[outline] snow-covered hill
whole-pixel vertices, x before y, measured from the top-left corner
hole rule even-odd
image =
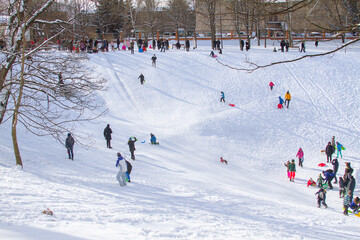
[[[347,148],[341,161],[338,176],[343,174],[346,161],[350,161],[355,171],[356,180],[360,182],[359,131],[360,127],[359,88],[360,44],[353,46],[334,54],[266,68],[250,73],[225,67],[209,56],[209,43],[203,41],[198,49],[187,52],[173,49],[164,53],[152,50],[132,55],[127,51],[91,54],[87,64],[107,79],[108,91],[99,93],[99,101],[105,101],[110,110],[108,115],[94,124],[79,125],[75,134],[90,134],[94,136],[94,148],[84,149],[75,144],[75,161],[68,161],[65,148],[53,139],[33,136],[24,129],[19,129],[20,148],[24,164],[24,171],[16,168],[11,146],[10,123],[0,124],[0,239],[7,239],[325,239],[356,239],[360,219],[354,216],[345,217],[342,213],[342,200],[338,196],[338,186],[327,192],[328,209],[316,208],[316,188],[306,188],[306,182],[311,177],[315,180],[321,171],[331,167],[319,168],[318,164],[327,160],[320,151],[333,136]],[[296,51],[274,53],[271,48],[253,46],[249,52],[240,52],[236,41],[225,41],[223,53],[217,59],[222,63],[237,68],[249,66],[247,62],[265,63],[293,58],[303,55]],[[122,189],[116,180],[116,153],[120,152],[130,160],[127,141],[130,136],[137,136],[135,158],[133,162],[132,182]],[[294,159],[300,146],[305,152],[304,168],[297,170],[295,182],[289,182],[283,162]],[[340,42],[321,43],[318,48],[308,43],[308,53],[324,52],[337,46]],[[278,96],[283,97],[288,89],[292,95],[289,109],[277,110]],[[107,149],[102,133],[107,123],[113,130],[112,150]],[[150,133],[154,133],[160,142],[160,146],[149,145]],[[41,214],[46,207],[54,211],[54,217]],[[157,67],[150,66],[152,54],[157,54]],[[225,92],[226,103],[219,103],[221,90]],[[144,73],[146,84],[140,85],[139,74]],[[219,157],[229,160],[228,166],[219,162]],[[270,81],[275,83],[274,91],[270,91],[268,85]],[[358,186],[354,195],[360,195]]]

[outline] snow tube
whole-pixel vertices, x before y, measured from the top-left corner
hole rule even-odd
[[[321,163],[317,165],[320,167],[323,167],[327,165],[325,163]]]
[[[141,142],[141,143],[145,143],[145,140]]]
[[[143,49],[140,48],[139,51],[141,54],[143,51]]]
[[[122,48],[122,50],[126,50],[126,46],[123,45]]]
[[[234,107],[235,107],[235,104],[229,104],[229,106]]]

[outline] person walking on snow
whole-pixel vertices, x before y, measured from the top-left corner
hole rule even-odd
[[[289,164],[290,177],[290,181],[294,182],[295,175],[296,169],[295,161],[296,160],[292,159],[290,165]]]
[[[344,182],[342,177],[339,177],[339,198],[340,198],[344,197],[345,193],[345,189]]]
[[[332,154],[334,153],[335,149],[331,144],[329,141],[328,144],[325,149],[325,151],[327,158],[327,162],[331,162],[332,160]]]
[[[109,124],[106,125],[108,126],[104,129],[104,133],[103,133],[107,143],[107,148],[111,148],[109,149],[113,148],[111,146],[111,139],[112,139],[111,137],[112,131]]]
[[[274,83],[270,81],[269,85],[271,92],[273,89]]]
[[[325,177],[325,183],[327,183],[329,187],[329,189],[333,189],[332,183],[331,182],[333,179],[335,175],[334,174],[332,169],[327,169],[329,170],[323,171],[323,173]]]
[[[126,174],[127,178],[127,181],[130,182],[131,182],[130,177],[131,172],[132,170],[132,166],[130,162],[125,159],[126,164],[127,168]]]
[[[224,92],[221,91],[221,95],[220,102],[224,102],[225,104],[225,97]]]
[[[304,154],[302,149],[300,147],[297,153],[296,157],[298,157],[299,161],[298,165],[301,167],[303,167],[303,160]]]
[[[337,158],[339,157],[339,153],[342,159],[342,151],[341,153],[343,145],[338,142],[336,142],[337,154]]]
[[[322,188],[317,192],[314,194],[319,196],[317,196],[317,200],[318,208],[322,207],[321,206],[321,204],[326,208],[328,207],[325,201],[326,201],[326,190]]]
[[[289,103],[291,99],[291,94],[289,93],[289,89],[285,95],[285,106],[287,102],[287,108],[289,108]]]
[[[135,160],[135,158],[134,151],[136,150],[135,146],[135,142],[137,141],[136,137],[130,137],[128,141],[129,149],[129,150],[131,154],[131,159],[134,160]]]
[[[144,75],[141,73],[139,77],[137,78],[140,79],[140,82],[142,86],[145,82]]]
[[[116,163],[116,167],[120,169],[119,170],[117,176],[116,175],[117,180],[122,187],[126,186],[126,177],[127,167],[124,159],[118,151],[117,156],[118,158]]]
[[[66,147],[69,159],[72,159],[73,161],[74,153],[73,155],[73,150],[74,142],[75,142],[73,137],[72,137],[70,133],[69,132],[65,141],[65,147]]]
[[[151,59],[152,61],[152,66],[156,67],[156,62],[157,58],[155,54],[154,54]]]

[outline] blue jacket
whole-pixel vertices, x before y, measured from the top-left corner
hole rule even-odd
[[[150,142],[156,143],[156,138],[153,134],[150,140],[152,141]]]
[[[341,148],[343,145],[338,142],[337,143],[337,150],[339,151],[343,150]]]
[[[222,98],[225,98],[224,92],[221,93]]]
[[[281,104],[285,103],[284,102],[284,100],[279,96],[280,105]]]
[[[332,180],[334,178],[335,174],[333,173],[331,173],[326,171],[325,170],[324,175],[327,181],[328,180]]]
[[[120,158],[119,156],[116,163],[116,167],[118,167],[120,163],[120,161],[124,159],[121,155]]]

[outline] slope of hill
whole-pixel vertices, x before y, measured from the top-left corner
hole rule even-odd
[[[342,213],[342,200],[338,196],[338,186],[327,192],[328,209],[316,208],[315,188],[306,188],[306,182],[311,177],[315,180],[320,172],[332,167],[319,168],[318,164],[327,160],[320,152],[333,136],[347,148],[341,161],[338,176],[343,174],[346,161],[351,161],[356,179],[360,181],[359,164],[359,75],[358,71],[360,44],[332,55],[279,65],[249,73],[225,67],[209,56],[208,42],[202,42],[199,48],[188,52],[173,50],[163,53],[153,50],[132,55],[127,51],[92,54],[87,63],[107,79],[108,91],[99,93],[99,101],[105,101],[110,110],[108,115],[94,124],[79,125],[75,134],[89,133],[94,136],[94,148],[84,149],[75,144],[75,161],[68,161],[64,147],[50,138],[38,138],[19,128],[20,146],[24,163],[24,171],[14,167],[10,135],[10,123],[0,124],[0,237],[4,239],[121,239],[341,239],[355,239],[359,235],[355,231],[360,219],[354,216],[345,217]],[[271,48],[254,47],[248,52],[239,52],[236,41],[227,41],[219,61],[234,67],[248,67],[248,62],[265,63],[301,56],[300,52],[274,53]],[[127,143],[129,136],[136,136],[139,140],[136,144],[136,159],[133,163],[132,182],[122,189],[116,181],[116,153],[120,152],[130,159]],[[294,158],[300,146],[305,152],[304,168],[297,169],[295,183],[289,182],[283,162]],[[283,96],[288,89],[292,95],[289,109],[277,110],[278,96]],[[112,150],[107,149],[102,133],[107,123],[113,130]],[[308,53],[322,52],[335,47],[337,43],[320,43],[319,48],[308,46]],[[149,145],[150,133],[154,133],[160,142],[160,146]],[[56,215],[52,216],[41,215],[41,211],[49,207]],[[156,67],[152,67],[150,58],[155,53],[158,59]],[[221,90],[225,92],[226,103],[219,103]],[[144,73],[146,84],[140,85],[139,74]],[[219,163],[219,157],[229,160],[229,165]],[[268,85],[271,80],[275,83],[274,91],[270,91]],[[354,195],[360,195],[357,187]]]

